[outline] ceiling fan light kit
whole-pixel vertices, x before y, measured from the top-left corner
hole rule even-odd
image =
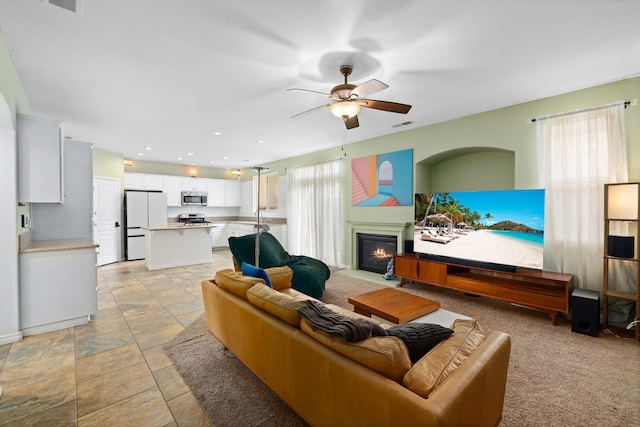
[[[360,110],[360,106],[358,103],[351,101],[342,101],[328,105],[329,109],[333,115],[339,118],[350,118],[357,115]]]
[[[352,65],[342,65],[339,70],[344,76],[344,83],[336,86],[332,89],[330,94],[303,89],[293,88],[288,90],[305,92],[326,97],[332,100],[332,103],[317,107],[295,115],[292,117],[297,117],[323,108],[328,107],[331,113],[338,118],[342,118],[347,129],[352,129],[358,127],[359,123],[357,115],[362,107],[397,113],[405,114],[411,109],[411,105],[395,103],[393,102],[364,99],[367,96],[387,88],[389,86],[375,79],[370,80],[358,86],[348,83],[347,80],[353,69]]]

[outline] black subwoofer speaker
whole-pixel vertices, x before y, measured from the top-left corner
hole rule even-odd
[[[597,337],[599,332],[600,316],[600,300],[598,292],[582,289],[576,289],[572,292],[571,299],[571,331]]]

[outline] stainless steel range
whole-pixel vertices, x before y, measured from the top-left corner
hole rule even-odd
[[[200,213],[183,213],[178,216],[178,221],[184,225],[195,224],[211,224],[206,219],[205,215]]]

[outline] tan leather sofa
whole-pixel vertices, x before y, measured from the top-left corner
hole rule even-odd
[[[287,287],[287,274],[275,280],[269,272],[274,289],[267,288],[262,279],[251,278],[229,269],[217,272],[215,279],[201,282],[208,330],[311,426],[495,426],[501,421],[511,342],[509,336],[498,331],[485,338],[476,323],[468,321],[452,328],[456,331],[412,366],[406,348],[400,339],[395,337],[372,337],[353,345],[324,336],[296,315],[296,310],[307,296]],[[326,306],[337,311],[349,312],[336,306]]]

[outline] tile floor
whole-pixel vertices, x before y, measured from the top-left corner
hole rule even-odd
[[[97,314],[89,324],[28,337],[19,342],[0,346],[0,382],[3,392],[0,402],[0,425],[18,426],[29,425],[64,426],[206,426],[211,424],[161,348],[203,312],[200,284],[202,279],[212,278],[218,269],[233,267],[229,250],[213,251],[213,262],[209,264],[152,271],[146,269],[143,261],[123,262],[100,267],[98,271],[99,294]]]

